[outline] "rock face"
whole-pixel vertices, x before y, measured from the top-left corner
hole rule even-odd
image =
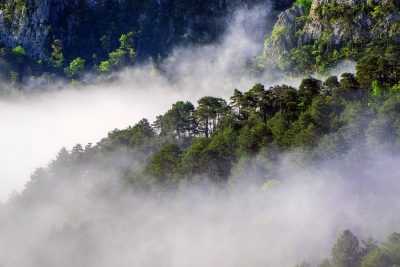
[[[37,60],[48,60],[51,53],[51,46],[54,40],[60,40],[63,47],[64,54],[67,60],[79,56],[89,60],[104,57],[118,42],[118,37],[123,33],[132,31],[136,33],[137,49],[140,57],[164,55],[174,44],[190,42],[200,43],[212,41],[220,35],[224,28],[224,18],[239,4],[249,5],[268,2],[267,0],[144,0],[140,1],[124,0],[0,0],[0,41],[6,46],[11,48],[22,44],[28,55]],[[276,7],[282,9],[286,8],[292,4],[293,0],[276,1]]]
[[[265,55],[268,59],[270,63],[275,64],[279,64],[284,56],[293,48],[297,46],[300,40],[297,38],[296,33],[302,25],[298,25],[297,18],[304,16],[305,12],[304,8],[297,6],[293,6],[280,14],[274,27],[270,37],[266,39],[265,46]]]
[[[300,61],[299,57],[304,57],[308,54],[313,54],[318,60],[325,57],[328,62],[357,53],[368,44],[385,41],[399,43],[400,39],[400,1],[394,0],[313,0],[308,15],[304,7],[295,6],[281,13],[274,27],[273,34],[266,41],[264,53],[264,57],[267,64],[273,64],[282,69],[292,66]]]

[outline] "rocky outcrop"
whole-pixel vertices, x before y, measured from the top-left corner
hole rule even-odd
[[[10,48],[20,45],[24,47],[28,55],[35,59],[45,61],[49,59],[51,52],[51,47],[53,40],[60,40],[66,60],[79,56],[95,61],[105,56],[118,42],[118,37],[123,33],[132,31],[136,33],[136,45],[140,57],[164,55],[175,44],[188,42],[205,43],[216,39],[225,30],[224,19],[239,4],[249,5],[270,1],[264,0],[150,0],[143,1],[113,0],[0,0],[0,42]],[[292,4],[293,0],[286,0],[282,1],[275,1],[277,7],[283,9]]]
[[[302,7],[294,5],[294,6],[281,13],[278,17],[277,21],[274,27],[270,37],[266,39],[265,44],[265,55],[269,63],[276,65],[280,63],[290,50],[298,45],[299,40],[296,35],[297,31],[303,26],[301,22],[299,25],[298,17],[299,18],[305,15],[305,11]]]
[[[293,7],[282,13],[274,27],[273,34],[266,41],[264,53],[264,57],[267,64],[274,64],[283,69],[288,66],[294,66],[290,63],[295,57],[303,57],[308,54],[313,56],[319,60],[327,58],[327,61],[332,61],[338,58],[340,59],[359,52],[359,50],[371,43],[383,41],[400,43],[400,1],[395,0],[313,0],[309,14],[300,11],[305,9],[301,7]],[[302,61],[298,58],[297,61]]]

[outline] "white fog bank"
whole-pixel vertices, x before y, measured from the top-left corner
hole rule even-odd
[[[114,82],[98,82],[91,86],[64,85],[59,83],[43,88],[32,83],[29,94],[20,94],[0,98],[0,120],[1,124],[0,139],[0,177],[2,185],[0,189],[0,200],[5,200],[13,190],[20,191],[28,180],[30,175],[36,168],[45,166],[63,146],[69,148],[78,143],[96,142],[114,128],[123,128],[133,124],[144,117],[151,120],[168,109],[177,100],[188,100],[196,102],[200,97],[208,95],[229,97],[235,87],[245,91],[256,81],[246,70],[246,65],[262,50],[262,43],[254,36],[254,32],[262,33],[269,11],[268,5],[251,10],[241,10],[233,17],[226,35],[221,42],[203,47],[177,49],[161,65],[163,75],[149,63],[117,73]]]

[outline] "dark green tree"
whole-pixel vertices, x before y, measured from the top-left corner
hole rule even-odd
[[[355,235],[349,230],[345,230],[338,239],[332,250],[332,259],[334,267],[356,267],[360,266],[361,256],[361,250],[360,246],[359,241]]]
[[[217,128],[219,123],[223,118],[223,117],[228,110],[228,106],[225,100],[221,98],[209,97],[202,97],[198,102],[198,106],[195,112],[195,116],[198,123],[199,131],[204,134],[208,138]]]

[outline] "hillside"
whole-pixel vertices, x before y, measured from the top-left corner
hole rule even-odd
[[[193,0],[187,1],[165,0],[134,1],[130,0],[118,1],[110,0],[100,1],[78,0],[71,1],[49,0],[44,1],[24,0],[1,0],[0,5],[0,42],[9,56],[3,57],[7,62],[15,63],[15,68],[9,68],[3,63],[3,69],[11,71],[20,76],[29,75],[36,70],[43,72],[47,71],[63,74],[65,67],[76,64],[78,69],[84,69],[89,70],[99,68],[103,71],[107,71],[113,64],[103,63],[109,59],[120,62],[124,51],[120,50],[120,37],[124,34],[131,33],[130,42],[134,51],[133,60],[143,60],[152,58],[156,61],[164,57],[175,47],[179,45],[197,45],[208,44],[216,41],[224,34],[229,18],[238,7],[249,7],[259,4],[267,4],[263,7],[269,9],[269,1],[261,0],[239,0],[231,1],[215,0],[203,1]],[[272,18],[279,11],[284,9],[292,4],[292,0],[272,2]],[[11,50],[17,48],[23,49],[24,64],[19,64],[21,60],[15,57]],[[2,75],[6,77],[11,74],[4,70]]]
[[[15,219],[26,235],[30,235],[31,223],[19,214],[29,211],[28,218],[41,218],[38,228],[43,229],[40,236],[43,240],[34,240],[34,246],[22,245],[22,250],[28,252],[25,257],[6,255],[6,262],[38,261],[42,266],[52,266],[61,260],[70,264],[77,254],[78,262],[90,266],[98,266],[98,258],[113,262],[120,253],[127,262],[131,262],[130,255],[141,256],[150,267],[170,259],[170,250],[178,244],[182,246],[178,251],[192,251],[196,262],[223,262],[223,266],[230,266],[229,261],[221,254],[213,255],[210,249],[228,243],[227,251],[234,251],[255,243],[254,248],[229,258],[237,262],[251,262],[255,266],[284,262],[293,265],[301,259],[311,260],[313,266],[306,263],[297,266],[346,267],[391,267],[399,264],[399,236],[395,232],[384,242],[369,240],[362,242],[350,231],[344,231],[336,242],[328,259],[316,265],[322,257],[328,257],[329,251],[315,246],[332,242],[331,235],[342,229],[374,225],[382,232],[398,230],[397,217],[392,213],[398,206],[398,168],[400,132],[399,110],[400,104],[399,80],[392,86],[381,88],[373,84],[361,85],[359,75],[344,73],[340,77],[332,76],[323,81],[312,78],[304,79],[298,89],[284,84],[267,88],[258,83],[246,92],[235,90],[229,101],[209,96],[201,98],[196,105],[180,100],[152,123],[145,119],[126,129],[112,131],[97,144],[77,145],[71,150],[63,149],[47,167],[37,169],[23,192],[14,196],[3,213],[6,230],[15,231]],[[149,256],[148,237],[157,245],[161,236],[163,241],[157,258]],[[265,254],[266,247],[270,247],[271,242],[279,242],[278,252]],[[173,257],[178,266],[185,266],[185,258],[179,254]],[[198,231],[204,234],[205,247],[196,243],[199,239]],[[55,254],[41,247],[48,243],[52,244]],[[98,254],[98,245],[107,248],[107,253]],[[358,65],[359,72],[375,66]],[[363,233],[363,239],[377,233]],[[193,241],[193,246],[182,245]],[[131,247],[141,247],[132,252]],[[285,253],[280,252],[284,245]]]
[[[213,50],[191,48],[216,42],[225,32],[227,18],[238,5],[257,5],[261,0],[172,0],[122,1],[0,0],[0,41],[4,42],[0,63],[4,77],[18,83],[23,75],[50,73],[56,77],[68,77],[68,82],[47,93],[18,91],[17,97],[11,96],[0,106],[12,110],[3,117],[14,130],[1,140],[10,145],[3,151],[22,150],[14,155],[28,154],[29,150],[46,150],[56,131],[62,132],[61,138],[74,142],[79,133],[110,121],[124,125],[105,134],[94,143],[80,144],[60,149],[53,160],[35,170],[23,190],[13,194],[7,202],[0,204],[0,266],[31,267],[128,267],[281,266],[290,267],[400,267],[399,201],[400,153],[400,0],[313,0],[275,1],[276,22],[265,40],[263,55],[253,60],[241,59],[240,50],[223,45]],[[171,69],[167,76],[157,62],[178,45],[187,45],[181,64],[162,65]],[[79,79],[89,70],[96,74],[119,73],[109,79],[80,83]],[[356,71],[336,74],[329,72],[343,60],[354,61]],[[44,140],[40,149],[29,148],[29,140]],[[138,61],[152,58],[155,65],[133,66]],[[237,83],[228,97],[219,93],[232,85],[227,80]],[[20,168],[22,159],[15,157],[9,165]],[[131,126],[119,119],[127,110],[134,111],[126,116]],[[145,118],[136,121],[130,117],[134,112]],[[226,40],[240,43],[242,34]],[[33,134],[32,127],[42,128],[38,135]],[[281,78],[278,83],[269,81],[276,75]],[[15,146],[23,139],[29,139],[21,146]],[[89,120],[76,119],[87,114]]]
[[[376,53],[383,55],[389,51],[398,49],[400,32],[400,12],[400,2],[396,0],[374,1],[363,0],[351,1],[344,0],[322,1],[318,0],[310,1],[300,1],[292,7],[280,14],[271,36],[266,39],[263,64],[278,67],[279,69],[296,73],[313,72],[324,72],[342,59],[360,60],[366,54]]]

